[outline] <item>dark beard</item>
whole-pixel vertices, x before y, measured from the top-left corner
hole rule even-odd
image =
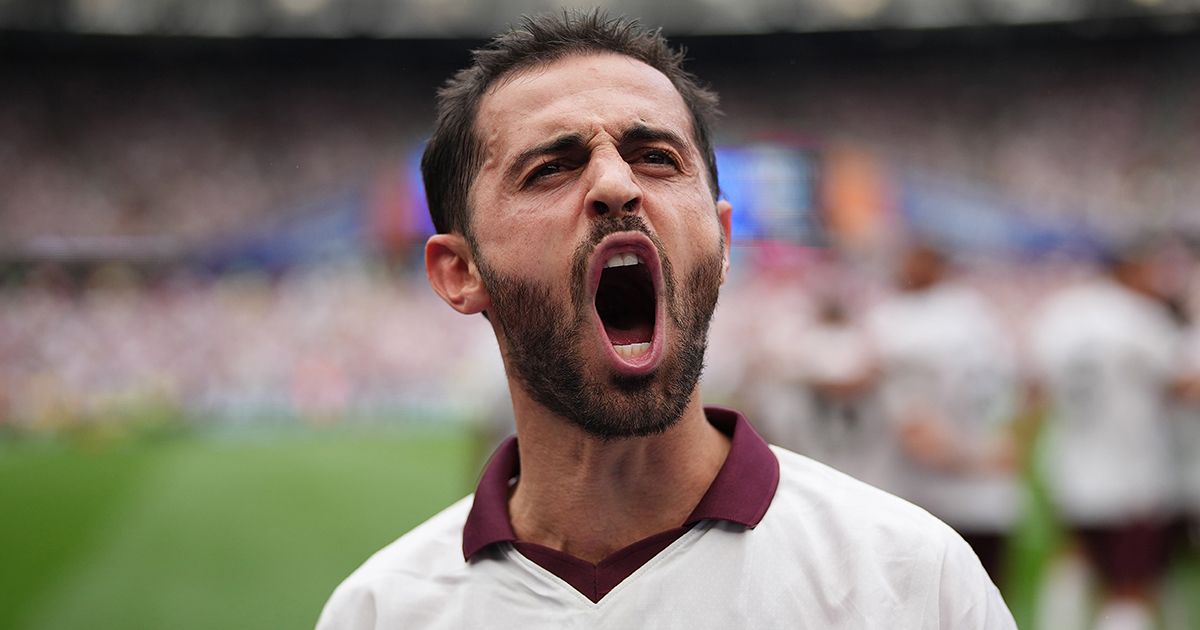
[[[673,270],[657,238],[652,236],[640,216],[598,220],[587,239],[576,248],[572,263],[571,307],[566,306],[548,287],[497,272],[487,264],[473,245],[476,263],[493,304],[489,312],[507,342],[506,362],[511,376],[521,383],[535,401],[596,437],[607,440],[660,434],[680,419],[702,372],[709,325],[718,298],[723,262],[723,247],[703,257],[688,277],[682,293],[678,292]],[[658,250],[662,268],[667,315],[679,337],[674,347],[668,344],[662,365],[652,374],[634,377],[612,374],[605,383],[586,377],[585,362],[579,348],[585,334],[595,334],[590,319],[591,303],[584,278],[589,254],[606,235],[623,231],[637,231],[649,236]]]

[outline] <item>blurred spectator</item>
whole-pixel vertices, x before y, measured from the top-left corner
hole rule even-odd
[[[1095,628],[1148,629],[1154,627],[1154,603],[1168,557],[1168,525],[1174,497],[1168,400],[1169,390],[1178,375],[1179,332],[1156,295],[1153,268],[1144,250],[1130,249],[1111,257],[1102,274],[1052,295],[1035,317],[1031,332],[1031,359],[1048,404],[1041,466],[1051,499],[1070,529],[1086,561],[1099,576],[1104,600]],[[1078,620],[1048,619],[1045,627],[1078,627]]]
[[[884,410],[902,452],[895,490],[954,526],[976,551],[991,575],[999,584],[1004,541],[1022,508],[1021,488],[1016,477],[1016,448],[1012,427],[1018,410],[1016,364],[1011,337],[1001,326],[987,302],[971,288],[950,279],[944,254],[928,244],[915,243],[905,250],[897,263],[896,293],[873,308],[867,321],[881,359],[881,393]]]
[[[889,429],[882,424],[873,394],[876,372],[876,354],[855,313],[864,286],[863,279],[837,257],[827,257],[801,274],[776,270],[760,274],[755,285],[762,294],[737,301],[754,304],[753,311],[742,315],[755,325],[741,332],[742,353],[749,369],[743,388],[744,404],[752,407],[755,425],[773,443],[789,448],[874,485],[885,487],[893,475],[894,442],[881,438]],[[746,341],[754,343],[747,351]]]
[[[791,375],[806,396],[806,411],[794,419],[790,438],[782,444],[795,446],[798,451],[874,485],[884,487],[891,483],[896,464],[895,442],[887,437],[891,429],[884,424],[873,393],[877,375],[877,359],[873,345],[866,332],[853,317],[847,298],[829,290],[817,296],[815,320],[801,332],[790,346],[795,358]]]

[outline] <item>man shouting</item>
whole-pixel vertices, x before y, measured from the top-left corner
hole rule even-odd
[[[318,621],[318,628],[1013,628],[1009,612],[968,546],[947,526],[915,507],[794,453],[768,446],[737,411],[703,407],[697,383],[702,369],[708,325],[729,265],[730,204],[720,199],[710,126],[716,113],[716,96],[682,68],[683,53],[634,22],[593,13],[535,17],[492,41],[439,92],[437,124],[421,165],[436,230],[426,245],[427,272],[434,290],[457,312],[487,316],[502,350],[518,432],[494,454],[474,492],[372,557],[336,590]]]

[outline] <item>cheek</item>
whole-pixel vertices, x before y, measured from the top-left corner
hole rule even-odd
[[[711,263],[714,256],[720,256],[721,248],[719,232],[716,228],[706,229],[695,228],[691,230],[672,244],[663,244],[671,260],[677,288],[683,290],[690,275],[702,265]],[[717,224],[713,219],[712,224]]]
[[[522,208],[517,208],[509,199],[499,198],[491,205],[476,203],[476,214],[473,226],[475,230],[475,239],[487,254],[494,252],[518,252],[527,249],[531,240],[530,234],[535,233],[539,218]]]
[[[477,205],[481,210],[474,225],[476,229],[475,238],[491,263],[503,252],[507,270],[520,271],[530,277],[544,278],[548,275],[542,271],[553,270],[561,275],[565,274],[576,245],[586,232],[587,220],[576,208],[583,203],[575,198],[579,196],[576,186],[563,186],[534,194],[523,195],[519,202],[511,197],[499,197],[491,209]]]
[[[722,236],[722,229],[715,204],[707,194],[701,195],[689,194],[688,198],[662,201],[646,209],[650,219],[669,252],[679,254],[689,258],[687,252],[700,252],[706,249],[719,247]]]
[[[476,237],[482,255],[490,266],[503,273],[534,281],[542,285],[554,285],[562,281],[568,275],[574,244],[570,233],[532,217],[490,222],[489,226],[481,225]]]

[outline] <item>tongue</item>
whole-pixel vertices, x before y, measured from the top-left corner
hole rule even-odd
[[[649,322],[634,323],[631,328],[619,328],[606,324],[605,331],[610,341],[614,345],[627,345],[633,343],[643,343],[652,341],[653,329],[653,324]]]

